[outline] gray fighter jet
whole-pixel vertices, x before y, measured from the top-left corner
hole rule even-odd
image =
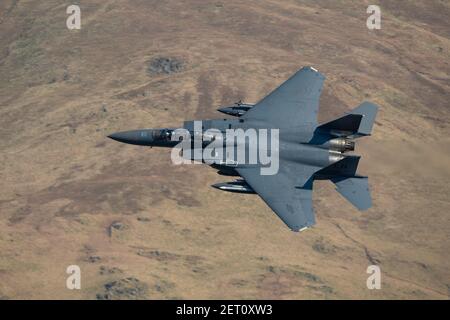
[[[239,102],[234,105],[219,109],[219,111],[235,117],[230,119],[209,120],[203,121],[200,132],[196,131],[194,121],[185,121],[184,128],[192,137],[206,134],[210,128],[222,132],[235,129],[278,130],[279,143],[277,147],[279,168],[276,174],[265,175],[260,172],[264,164],[260,161],[252,164],[236,161],[230,161],[224,156],[223,161],[208,163],[222,175],[241,177],[235,181],[212,185],[217,189],[225,191],[258,194],[288,227],[294,231],[301,231],[315,224],[312,200],[313,181],[320,179],[331,180],[336,186],[336,190],[359,210],[365,210],[372,206],[367,177],[356,174],[360,156],[346,153],[353,151],[355,146],[355,139],[370,135],[378,107],[372,103],[366,102],[339,118],[323,124],[317,124],[319,101],[325,77],[312,67],[303,67],[280,86],[256,104],[246,104]],[[173,138],[176,128],[146,129],[120,132],[109,135],[109,138],[125,143],[144,146],[174,147],[181,142]],[[244,146],[248,152],[257,151],[259,145],[254,143]],[[266,151],[275,152],[269,145]],[[208,144],[202,143],[201,148],[205,148]]]

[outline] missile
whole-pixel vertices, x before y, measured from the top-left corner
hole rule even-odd
[[[239,117],[246,113],[246,112],[255,105],[251,104],[243,103],[240,101],[231,106],[228,106],[217,109],[218,111],[232,116],[236,116]]]
[[[244,181],[246,180],[236,180],[232,182],[230,182],[218,183],[211,186],[213,187],[223,191],[233,192],[242,193],[255,194],[256,192]]]

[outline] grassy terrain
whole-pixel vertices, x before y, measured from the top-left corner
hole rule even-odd
[[[368,1],[200,1],[96,0],[81,2],[82,30],[67,30],[66,1],[3,0],[0,9],[0,298],[70,299],[196,298],[355,299],[448,299],[450,284],[449,150],[450,92],[450,5],[444,1],[380,1],[383,29],[370,32],[366,27]],[[256,102],[303,65],[313,65],[328,77],[321,100],[320,121],[330,120],[367,99],[381,106],[372,137],[359,140],[356,151],[364,156],[359,169],[369,176],[375,205],[366,212],[359,212],[335,192],[332,184],[322,181],[315,183],[314,202],[317,218],[317,227],[302,233],[292,233],[258,197],[220,192],[209,185],[228,179],[201,165],[172,166],[169,150],[140,148],[116,143],[105,137],[112,132],[136,128],[180,126],[183,120],[223,117],[214,109],[237,101]],[[159,57],[169,57],[184,62],[180,72],[165,75],[149,72],[150,60]],[[75,263],[82,269],[82,290],[67,290],[65,269]],[[378,263],[382,272],[382,290],[366,289],[366,267]]]

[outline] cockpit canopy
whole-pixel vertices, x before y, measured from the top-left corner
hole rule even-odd
[[[170,129],[166,128],[165,129],[155,130],[153,130],[153,137],[154,141],[171,141],[173,130],[174,129]]]

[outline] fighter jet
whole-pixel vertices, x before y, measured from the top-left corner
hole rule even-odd
[[[222,132],[239,129],[246,130],[278,130],[278,144],[276,148],[268,146],[266,151],[271,153],[276,151],[278,155],[278,170],[275,174],[263,175],[261,170],[265,165],[260,161],[250,164],[245,162],[231,161],[223,155],[223,160],[210,164],[220,175],[241,177],[238,180],[212,185],[219,190],[243,193],[258,194],[262,199],[292,231],[302,231],[314,225],[315,221],[312,199],[313,180],[331,180],[339,193],[359,210],[367,210],[372,204],[367,177],[356,174],[360,156],[352,153],[355,148],[355,140],[371,134],[378,107],[370,102],[364,102],[356,108],[336,119],[322,124],[317,123],[319,101],[325,77],[313,67],[303,67],[277,88],[257,103],[253,105],[239,102],[232,106],[221,108],[219,111],[236,117],[228,119],[209,120],[203,121],[200,129],[196,129],[194,121],[186,121],[183,127],[191,137],[206,135],[210,128]],[[146,129],[112,133],[109,138],[125,143],[143,146],[173,147],[180,143],[178,139],[173,139],[177,128]],[[259,143],[246,144],[247,151],[258,151]],[[202,143],[200,148],[205,148],[206,144]]]

